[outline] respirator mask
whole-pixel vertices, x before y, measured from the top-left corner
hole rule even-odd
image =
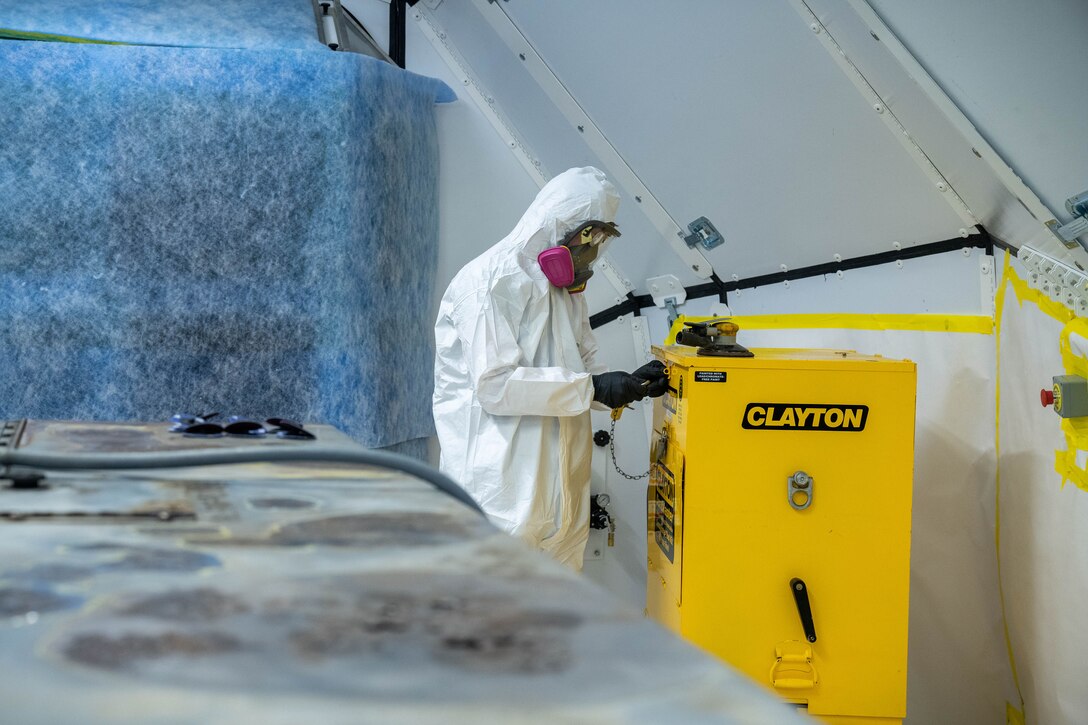
[[[538,254],[538,262],[546,277],[554,286],[567,289],[571,293],[580,293],[584,290],[589,279],[593,274],[593,266],[609,239],[620,236],[617,226],[613,222],[590,221],[581,225],[565,237],[560,246],[549,248]]]

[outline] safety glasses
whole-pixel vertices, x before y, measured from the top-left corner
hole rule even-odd
[[[573,249],[583,245],[599,246],[609,239],[621,236],[616,224],[611,222],[594,221],[584,223],[571,232],[563,241],[563,245]]]
[[[208,421],[219,413],[200,414],[202,415],[178,414],[171,417],[172,425],[169,430],[176,433],[180,433],[187,437],[214,438],[229,436],[248,438],[259,438],[269,435],[292,440],[314,440],[316,436],[305,429],[301,423],[285,418],[269,418],[264,423],[235,416],[229,417],[224,425]]]

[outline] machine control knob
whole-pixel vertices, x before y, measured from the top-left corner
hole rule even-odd
[[[1054,404],[1055,398],[1054,393],[1052,389],[1041,389],[1040,396],[1041,403],[1044,408]]]

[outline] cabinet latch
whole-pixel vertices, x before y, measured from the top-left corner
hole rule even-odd
[[[787,689],[791,690],[812,689],[818,684],[818,675],[813,660],[812,648],[805,643],[794,640],[789,640],[778,643],[775,648],[775,660],[770,672],[770,679],[773,686],[778,689]]]

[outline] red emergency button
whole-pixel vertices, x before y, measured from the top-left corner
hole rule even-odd
[[[1054,402],[1054,393],[1052,389],[1042,389],[1040,392],[1040,398],[1042,406],[1045,407],[1052,405]]]

